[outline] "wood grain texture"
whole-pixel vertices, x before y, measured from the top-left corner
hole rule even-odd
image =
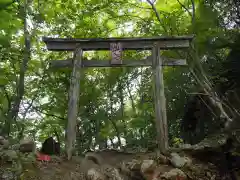
[[[67,118],[68,118],[66,134],[66,151],[68,160],[70,160],[72,156],[72,151],[73,151],[76,138],[76,126],[78,111],[78,106],[80,86],[80,74],[82,55],[82,50],[81,48],[77,48],[74,53],[73,64],[73,68],[70,81],[69,95],[68,106],[68,111]]]
[[[168,127],[167,122],[166,107],[166,103],[164,91],[163,72],[162,68],[162,64],[163,62],[160,55],[160,49],[157,43],[156,43],[153,48],[152,52],[153,58],[153,67],[154,91],[155,114],[156,125],[157,135],[157,139],[160,152],[163,153],[168,149]]]
[[[152,56],[148,57],[148,58],[140,60],[123,60],[121,64],[112,64],[110,60],[82,60],[82,67],[129,67],[148,66],[152,66]],[[54,60],[50,62],[49,67],[52,68],[70,68],[73,66],[72,59],[67,59],[69,60]],[[180,59],[166,58],[162,58],[164,59],[163,66],[180,66],[187,65],[187,63],[185,59]]]
[[[162,49],[186,48],[188,48],[191,40],[193,39],[193,36],[177,36],[167,37],[161,36],[159,37],[154,37],[142,38],[144,37],[136,38],[94,38],[90,39],[78,38],[53,38],[43,37],[43,40],[47,46],[48,50],[57,51],[72,51],[76,49],[76,44],[80,44],[81,49],[85,51],[92,50],[110,50],[110,43],[121,43],[123,51],[124,50],[148,50],[152,49],[153,45],[153,43],[157,42],[159,47]]]

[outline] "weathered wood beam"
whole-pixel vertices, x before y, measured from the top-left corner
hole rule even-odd
[[[43,41],[46,43],[48,50],[57,51],[72,51],[76,48],[76,44],[80,44],[80,46],[83,50],[87,51],[88,50],[110,50],[110,43],[121,43],[122,49],[125,50],[148,50],[152,49],[153,43],[157,42],[159,47],[163,49],[186,48],[189,47],[190,42],[193,38],[193,36],[174,36],[170,37],[160,37],[138,38],[103,38],[95,39],[63,38],[53,38],[43,37]]]
[[[166,107],[166,103],[164,91],[163,72],[162,66],[163,64],[163,60],[161,59],[160,52],[160,48],[158,44],[156,43],[153,48],[152,50],[153,60],[153,67],[154,91],[155,111],[155,116],[157,135],[158,147],[161,153],[165,153],[168,148],[168,127],[167,122]]]
[[[82,60],[82,67],[128,67],[147,66],[152,66],[152,60],[149,56],[149,58],[141,60],[124,60],[123,59],[122,64],[111,64],[111,61],[109,60]],[[50,62],[50,68],[71,68],[73,65],[72,60],[70,59],[66,60],[54,60]],[[180,59],[164,58],[163,66],[178,66],[187,65],[187,63],[185,59]]]
[[[82,49],[77,47],[74,53],[73,64],[71,77],[70,82],[69,94],[68,105],[68,115],[67,113],[68,120],[66,132],[66,151],[68,160],[70,160],[71,159],[73,150],[75,145],[76,135],[76,126],[78,110],[79,93],[80,89],[80,73],[82,57]]]

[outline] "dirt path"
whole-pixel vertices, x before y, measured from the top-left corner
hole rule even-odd
[[[78,157],[74,157],[72,161],[66,161],[62,159],[59,161],[55,161],[47,163],[37,162],[36,165],[29,168],[22,175],[22,180],[82,180],[86,179],[87,176],[89,180],[105,180],[103,179],[128,180],[152,180],[173,179],[179,180],[192,179],[212,180],[217,179],[217,173],[215,169],[211,165],[207,164],[197,164],[194,162],[189,166],[186,165],[181,168],[174,167],[171,163],[166,157],[162,156],[160,159],[155,157],[153,153],[146,153],[132,154],[124,153],[113,151],[103,151],[105,152],[90,153],[83,158]],[[93,158],[99,158],[97,160]],[[99,164],[95,163],[98,162]]]

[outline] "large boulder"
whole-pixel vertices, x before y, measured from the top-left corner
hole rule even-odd
[[[23,153],[26,153],[35,152],[35,142],[32,140],[34,139],[32,139],[28,137],[29,138],[25,138],[21,140],[20,141],[19,151]]]
[[[171,159],[170,160],[173,166],[177,168],[180,168],[184,166],[185,164],[186,163],[184,158],[179,156],[177,153],[171,153]]]
[[[144,173],[142,174],[147,173],[152,173],[156,167],[157,164],[156,164],[154,160],[143,160],[141,166],[141,173]]]

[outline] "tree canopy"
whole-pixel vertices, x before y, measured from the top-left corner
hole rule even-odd
[[[227,113],[234,111],[238,115],[230,118],[238,118],[239,105],[238,94],[239,82],[238,78],[239,70],[238,66],[239,54],[239,48],[240,8],[240,2],[233,0],[134,0],[127,1],[121,0],[87,0],[70,0],[1,0],[0,5],[0,127],[1,134],[8,135],[14,139],[29,136],[33,137],[36,141],[41,142],[47,137],[57,133],[63,143],[64,141],[66,122],[69,81],[71,70],[66,68],[54,70],[49,68],[49,61],[69,58],[73,54],[66,52],[54,53],[47,51],[42,39],[43,36],[54,37],[93,38],[112,37],[146,37],[168,35],[195,35],[191,48],[186,51],[162,51],[162,56],[177,58],[186,58],[188,62],[188,67],[164,67],[164,79],[170,142],[171,145],[180,142],[182,137],[181,125],[185,110],[185,105],[192,94],[200,91],[201,82],[209,81],[211,88],[220,93],[220,97],[226,100]],[[156,130],[152,86],[152,68],[128,67],[123,68],[84,68],[81,77],[79,111],[77,125],[77,151],[81,153],[90,148],[98,148],[113,147],[117,148],[128,147],[148,147],[155,143]],[[219,124],[219,112],[208,111],[208,115],[199,117],[196,131],[200,140],[210,133],[215,131],[214,127]],[[110,56],[108,51],[84,52],[83,56],[88,59],[106,59]],[[147,51],[139,52],[130,50],[124,52],[124,57],[137,60],[148,55]]]

